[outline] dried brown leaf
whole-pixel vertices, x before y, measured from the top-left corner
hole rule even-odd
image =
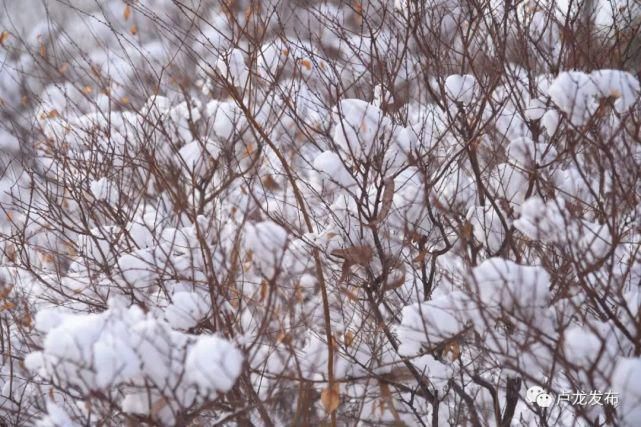
[[[52,110],[48,112],[43,112],[40,116],[41,119],[51,119],[55,118],[59,116],[59,112],[55,109]]]
[[[384,188],[382,198],[382,204],[381,209],[377,217],[374,222],[374,224],[378,223],[385,219],[389,214],[391,210],[395,188],[395,184],[393,179],[386,179],[384,183]]]
[[[151,409],[151,414],[155,416],[159,414],[167,405],[168,404],[167,400],[163,397],[161,397],[152,404]]]
[[[280,186],[278,182],[274,179],[272,175],[267,175],[262,179],[262,183],[264,187],[268,190],[272,191],[276,191],[280,189]]]
[[[340,403],[339,384],[334,384],[324,389],[321,393],[321,402],[326,412],[329,414],[333,413],[338,407]]]
[[[281,331],[278,336],[277,338],[277,342],[282,343],[286,345],[290,345],[291,344],[293,339],[292,336],[284,331]]]
[[[302,59],[298,61],[300,65],[308,71],[311,71],[312,67],[312,64],[310,60],[306,59]]]
[[[412,260],[415,263],[419,263],[419,264],[424,262],[428,253],[425,250],[421,250],[417,256]]]
[[[453,340],[444,345],[446,346],[444,348],[444,353],[449,360],[453,362],[453,361],[458,360],[461,354],[461,348],[459,343],[457,340]]]
[[[260,286],[260,301],[263,302],[267,297],[269,293],[269,284],[266,280],[262,280]]]
[[[406,274],[404,267],[393,270],[387,277],[387,281],[383,287],[383,291],[385,292],[400,288],[402,286],[405,284]]]
[[[350,330],[348,330],[344,335],[344,343],[346,347],[349,347],[352,343],[354,339],[354,333]]]
[[[348,289],[343,288],[343,292],[348,299],[354,302],[360,301],[358,295],[354,292]]]
[[[4,31],[0,32],[0,45],[3,45],[8,39],[10,35],[11,34],[7,31]]]
[[[71,65],[67,62],[66,62],[60,66],[58,70],[60,74],[64,74],[69,70],[70,66]]]
[[[462,226],[460,231],[462,238],[466,240],[467,241],[471,241],[473,236],[473,228],[472,224],[468,221],[466,221]]]
[[[356,265],[367,266],[373,257],[372,249],[366,245],[359,245],[341,249],[337,249],[331,252],[331,255],[335,256],[344,260],[341,272],[341,281],[347,281],[350,271],[351,266]]]
[[[21,325],[28,328],[32,326],[33,320],[33,319],[29,311],[26,311],[26,312],[22,317],[20,320]]]
[[[16,261],[17,257],[17,251],[16,246],[12,243],[8,243],[5,247],[5,255],[9,261],[14,262]]]
[[[7,310],[7,311],[10,310],[14,309],[16,307],[15,303],[14,303],[10,301],[7,301],[0,305],[0,312]]]
[[[132,9],[130,5],[126,5],[123,12],[123,17],[125,21],[128,21],[130,18],[132,14]]]
[[[369,264],[373,257],[373,251],[369,246],[365,245],[357,245],[342,249],[337,249],[331,252],[331,255],[344,259],[346,263],[348,263],[351,265],[358,265],[365,266]]]

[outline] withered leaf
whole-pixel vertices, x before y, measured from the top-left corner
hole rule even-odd
[[[423,250],[421,250],[417,256],[412,260],[415,263],[421,263],[425,262],[426,256],[428,255],[427,251]]]
[[[123,17],[125,21],[128,21],[130,18],[132,13],[132,9],[130,5],[127,4],[123,12]]]
[[[290,345],[292,342],[292,336],[284,331],[281,331],[278,336],[277,338],[277,342],[282,343],[286,345]]]
[[[393,179],[389,178],[384,181],[384,188],[382,198],[382,204],[381,209],[374,222],[374,224],[378,223],[385,219],[389,214],[391,210],[395,188],[395,184]]]
[[[52,110],[48,112],[43,112],[40,116],[41,119],[52,119],[58,117],[59,117],[59,112],[55,109]]]
[[[151,414],[153,415],[157,415],[166,407],[168,403],[166,399],[163,397],[161,397],[152,404],[151,409]]]
[[[344,343],[346,347],[349,347],[352,343],[354,339],[354,333],[350,330],[348,330],[344,335]]]
[[[268,190],[272,191],[276,191],[280,189],[280,185],[278,183],[274,178],[272,175],[267,175],[262,179],[262,183],[264,187]]]
[[[4,287],[0,287],[0,299],[4,299],[11,293],[12,287],[8,286],[2,286]]]
[[[299,64],[308,71],[310,71],[312,68],[312,62],[307,59],[302,59],[298,61]]]
[[[26,312],[20,320],[21,325],[28,328],[32,326],[33,320],[31,315],[27,310]]]
[[[11,310],[15,308],[16,307],[15,303],[14,303],[10,301],[7,301],[0,305],[0,312],[7,310]]]
[[[401,266],[401,268],[394,269],[388,276],[386,282],[383,287],[384,292],[390,291],[398,288],[404,285],[406,277],[405,267]]]
[[[460,231],[462,238],[466,240],[466,241],[470,241],[472,240],[473,232],[473,228],[472,224],[468,221],[466,221],[462,226]]]
[[[60,74],[64,74],[69,70],[70,66],[68,62],[66,62],[60,66],[58,70]]]
[[[269,293],[269,284],[266,280],[262,280],[260,286],[260,301],[263,302],[267,297]]]
[[[351,266],[356,265],[367,266],[373,257],[372,249],[366,245],[359,245],[341,249],[337,249],[331,252],[331,255],[335,256],[344,260],[341,272],[341,281],[346,281],[349,275]]]
[[[392,398],[391,392],[389,388],[388,384],[382,381],[379,381],[379,386],[381,394],[380,407],[381,412],[382,414],[385,410],[386,403]]]
[[[8,40],[10,33],[7,31],[3,31],[1,32],[0,33],[0,45],[2,45]]]
[[[6,245],[5,250],[5,255],[9,261],[14,262],[16,261],[17,257],[17,250],[15,245],[11,243],[10,243]]]
[[[461,354],[461,349],[458,340],[451,340],[451,341],[445,344],[444,350],[444,354],[449,360],[453,362],[453,361],[458,360]]]
[[[338,384],[334,384],[324,389],[321,393],[321,402],[326,412],[329,414],[333,413],[338,407],[340,403],[339,386]]]
[[[344,259],[346,263],[348,263],[351,265],[358,265],[365,266],[369,264],[373,257],[373,251],[369,246],[365,245],[358,245],[345,248],[341,249],[337,249],[331,252],[331,255]]]
[[[359,301],[359,298],[357,294],[349,289],[344,288],[342,289],[345,296],[350,300],[354,302]]]

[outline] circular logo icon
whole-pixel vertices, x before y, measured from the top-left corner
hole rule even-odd
[[[545,390],[541,387],[536,385],[531,387],[527,390],[526,397],[527,401],[531,403],[535,403],[537,401],[537,397],[540,395],[545,393]]]
[[[536,401],[536,402],[540,407],[545,408],[551,407],[553,403],[553,399],[551,395],[547,393],[542,393],[537,396]]]

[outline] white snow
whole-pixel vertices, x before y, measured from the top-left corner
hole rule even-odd
[[[107,177],[103,177],[98,180],[95,180],[90,183],[90,189],[92,193],[97,200],[101,200],[110,203],[115,203],[118,197],[117,186],[112,183]]]
[[[93,390],[107,390],[121,384],[127,384],[132,391],[151,383],[159,395],[177,397],[181,405],[191,405],[198,399],[204,399],[218,392],[226,392],[232,387],[241,371],[243,356],[233,344],[219,337],[207,335],[193,336],[172,330],[168,324],[145,313],[136,306],[127,307],[113,300],[110,307],[106,312],[91,314],[65,314],[47,333],[42,351],[32,353],[25,359],[25,364],[30,370],[62,387],[73,386],[86,392]],[[125,397],[123,406],[132,412],[145,413],[145,407],[139,400],[139,395],[132,393]],[[58,416],[54,414],[49,412],[49,417]],[[195,392],[194,387],[198,388],[200,394]]]
[[[384,115],[382,111],[374,105],[362,100],[354,99],[341,100],[338,105],[333,109],[334,123],[332,134],[333,139],[337,146],[347,155],[357,159],[366,158],[375,152],[377,147],[376,137],[389,130],[391,123]]]
[[[559,111],[551,110],[546,111],[541,118],[541,124],[545,130],[548,136],[553,136],[556,132],[559,126],[561,118],[558,112]]]
[[[246,124],[246,121],[240,108],[233,101],[223,101],[211,100],[206,106],[206,116],[210,121],[212,125],[212,132],[222,141],[227,141],[235,135],[243,130]]]
[[[615,99],[614,106],[615,110],[619,113],[623,113],[631,107],[637,100],[641,89],[637,78],[627,72],[619,70],[597,70],[592,72],[590,76],[594,81],[600,97],[611,97]]]
[[[455,102],[459,102],[464,105],[468,105],[473,101],[478,89],[476,79],[471,75],[467,74],[465,75],[451,75],[446,78],[445,83],[445,87],[446,93],[451,100]]]
[[[508,311],[515,310],[516,313],[523,311],[527,312],[535,307],[545,307],[549,299],[549,275],[542,267],[519,265],[511,261],[499,258],[490,258],[472,269],[471,281],[478,291],[478,295],[483,304],[488,307],[499,306]]]
[[[521,208],[521,217],[514,221],[514,226],[528,237],[532,239],[547,241],[557,241],[563,234],[566,227],[562,213],[564,208],[564,204],[562,200],[554,200],[547,203],[538,197],[531,197],[524,202]]]
[[[330,151],[326,151],[318,155],[314,160],[313,166],[319,173],[321,181],[329,181],[343,187],[348,187],[355,184],[355,181],[345,166],[344,162],[337,153]]]
[[[620,405],[620,417],[621,425],[627,427],[637,426],[641,421],[641,385],[638,380],[641,375],[641,359],[637,358],[623,358],[618,361],[611,380],[612,392],[617,393]]]
[[[235,86],[243,89],[246,85],[249,77],[249,71],[245,63],[244,53],[239,49],[232,49],[232,50],[221,56],[216,63],[216,67],[219,73]]]
[[[195,326],[205,317],[209,310],[209,306],[207,298],[200,293],[192,292],[176,292],[172,297],[172,302],[164,311],[165,318],[172,328],[182,330],[186,330]]]
[[[576,126],[583,125],[590,117],[595,112],[598,105],[594,97],[597,90],[593,79],[588,74],[578,71],[573,71],[569,72],[563,72],[553,81],[548,90],[548,94],[556,106],[567,115],[571,123]]]
[[[548,144],[540,143],[536,143],[528,138],[518,138],[512,141],[511,141],[507,148],[507,153],[509,157],[522,166],[527,167],[532,167],[536,165],[545,165],[553,161],[557,154],[556,149]]]
[[[396,329],[401,343],[399,351],[402,355],[411,356],[419,354],[422,344],[434,345],[450,338],[463,330],[469,315],[465,304],[466,298],[462,293],[454,292],[443,296],[437,297],[426,303],[419,303],[404,307],[401,313],[402,317],[401,325]]]
[[[232,388],[241,371],[243,360],[242,354],[229,342],[215,336],[206,336],[198,339],[195,345],[192,346],[188,352],[185,364],[187,372],[187,380],[196,385],[203,391],[208,393],[219,392],[227,392]]]
[[[248,251],[251,251],[253,261],[261,272],[268,278],[273,276],[276,272],[282,260],[284,252],[287,248],[288,234],[284,228],[272,221],[264,221],[248,226],[245,235],[245,245]]]

